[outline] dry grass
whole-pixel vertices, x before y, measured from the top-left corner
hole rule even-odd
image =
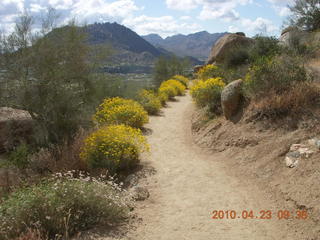
[[[277,119],[283,117],[289,116],[293,116],[306,113],[311,112],[313,108],[320,105],[320,90],[318,86],[313,83],[309,83],[304,82],[300,83],[296,83],[286,91],[280,94],[279,94],[274,91],[269,92],[266,96],[262,98],[258,98],[254,99],[251,103],[250,109],[252,109],[256,116],[262,117],[266,117],[270,119]]]

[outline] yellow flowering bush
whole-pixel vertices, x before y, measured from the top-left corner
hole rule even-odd
[[[159,98],[154,92],[145,90],[141,90],[138,95],[138,101],[144,108],[149,114],[153,115],[159,113],[162,104]]]
[[[160,90],[159,88],[158,94],[157,94],[160,101],[163,107],[165,105],[169,98],[169,97],[166,91],[165,92],[163,88],[160,92]]]
[[[177,95],[181,96],[185,94],[186,87],[181,83],[177,80],[171,79],[166,81],[161,84],[160,88],[163,87],[168,87],[166,86],[172,87],[176,90],[176,94],[174,95]]]
[[[175,87],[167,85],[168,86],[163,86],[162,83],[158,91],[159,92],[159,96],[163,97],[164,99],[166,95],[167,97],[165,98],[169,99],[173,99],[177,94],[177,91]]]
[[[211,78],[217,77],[217,75],[218,67],[215,65],[209,64],[205,66],[200,69],[197,73],[197,78],[201,80],[205,80]]]
[[[211,112],[216,113],[220,113],[221,111],[221,93],[225,85],[221,78],[217,77],[219,78],[212,78],[205,80],[197,80],[193,86],[192,85],[191,90],[190,92],[193,99],[197,106],[202,107],[208,107]]]
[[[110,125],[102,128],[93,133],[86,139],[80,156],[87,164],[89,168],[106,168],[111,174],[116,173],[122,170],[127,170],[135,166],[139,162],[139,158],[141,153],[149,150],[149,146],[140,129],[136,129],[125,125]]]
[[[133,100],[116,97],[117,98],[111,98],[105,99],[103,103],[99,106],[96,113],[93,118],[97,123],[101,125],[106,124],[108,125],[113,124],[124,124],[132,127],[141,128],[144,124],[148,122],[148,114],[141,105],[137,102]]]
[[[175,80],[177,80],[181,83],[187,88],[188,87],[189,79],[181,75],[176,75],[172,78]]]

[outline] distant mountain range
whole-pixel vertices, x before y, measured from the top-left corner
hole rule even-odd
[[[169,56],[173,54],[173,53],[165,49],[160,46],[155,46],[151,43],[146,40],[130,29],[124,26],[117,23],[95,23],[87,26],[88,40],[90,44],[110,44],[116,52],[112,57],[111,62],[116,66],[123,65],[127,65],[134,66],[132,65],[140,66],[143,72],[146,70],[145,66],[152,66],[157,58],[160,56]],[[190,56],[190,60],[193,65],[201,64],[202,62],[195,58],[191,57]]]
[[[150,34],[142,37],[150,43],[156,47],[160,47],[181,57],[187,56],[191,56],[200,60],[203,61],[207,60],[213,45],[216,41],[228,32],[220,33],[215,33],[211,34],[206,31],[201,31],[203,32],[199,32],[187,35],[178,34],[164,39],[160,36],[156,34]]]

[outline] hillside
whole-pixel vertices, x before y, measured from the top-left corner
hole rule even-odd
[[[154,34],[150,34],[142,37],[146,40],[152,44],[157,47],[161,47],[181,57],[186,56],[191,56],[199,59],[205,61],[208,57],[208,53],[210,53],[211,48],[216,41],[227,33],[215,33],[211,34],[206,31],[196,33],[187,35],[178,34],[164,39],[159,36],[160,35]]]

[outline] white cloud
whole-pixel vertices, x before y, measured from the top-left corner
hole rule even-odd
[[[288,16],[292,13],[291,12],[289,8],[288,5],[290,6],[294,4],[294,0],[268,0],[272,5],[272,7],[276,12],[279,16],[284,17]]]
[[[157,33],[163,37],[167,37],[167,36],[179,33],[186,33],[203,30],[202,27],[197,24],[189,24],[182,22],[180,22],[171,16],[153,17],[143,15],[138,17],[130,18],[125,19],[122,23],[127,26],[131,28],[139,34],[142,35],[146,35],[152,33]]]
[[[279,28],[274,25],[271,20],[259,17],[254,20],[249,19],[245,18],[240,21],[242,27],[248,31],[255,33],[271,35],[269,34],[275,34],[278,30],[279,32]]]
[[[245,5],[249,4],[253,2],[252,0],[166,0],[167,7],[171,9],[179,10],[183,11],[193,9],[199,7],[202,9],[199,15],[199,19],[203,20],[216,19],[220,19],[226,21],[234,21],[239,19],[239,15],[235,9],[238,5]]]
[[[228,32],[233,33],[239,32],[239,28],[235,26],[232,25],[228,27]]]
[[[183,21],[189,20],[192,18],[189,16],[182,16],[181,15],[180,20],[185,20]]]
[[[167,7],[171,9],[179,10],[183,10],[184,11],[193,9],[197,7],[198,3],[198,1],[196,0],[166,0]]]

